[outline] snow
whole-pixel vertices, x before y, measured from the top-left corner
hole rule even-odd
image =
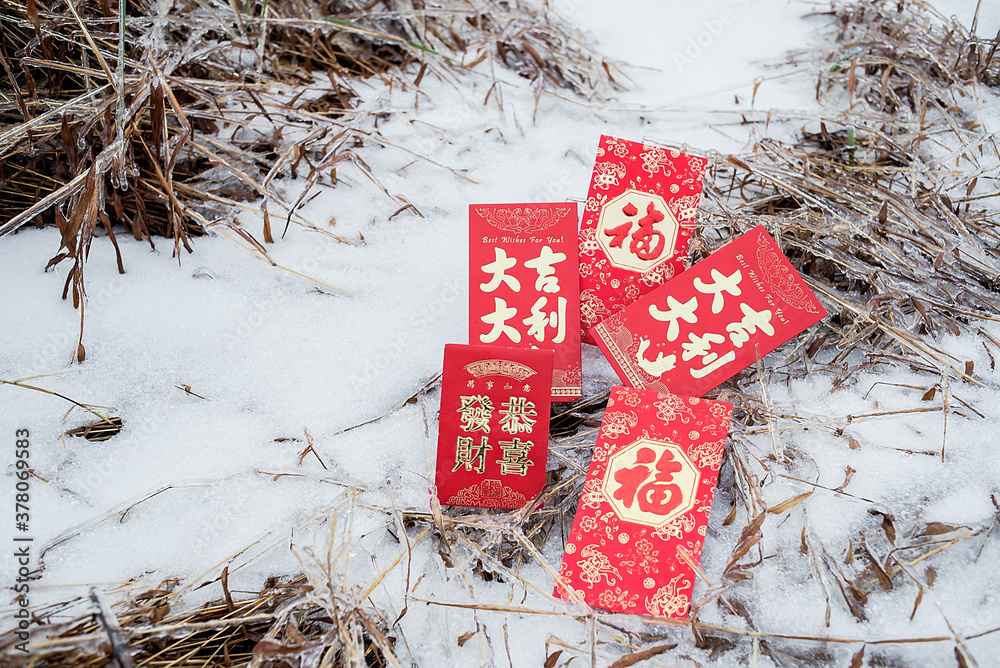
[[[534,95],[515,77],[505,75],[502,106],[481,104],[491,82],[472,74],[459,86],[428,80],[418,111],[399,111],[379,126],[384,137],[449,167],[453,172],[389,148],[364,156],[389,192],[406,196],[422,214],[392,214],[401,206],[349,167],[301,211],[318,226],[359,243],[350,245],[295,225],[270,251],[277,262],[351,294],[350,298],[273,267],[220,236],[199,237],[178,264],[164,240],[156,248],[119,236],[127,274],[118,275],[112,245],[98,238],[87,265],[86,363],[69,368],[81,314],[59,298],[68,267],[41,271],[59,244],[56,230],[25,230],[0,241],[0,379],[56,374],[30,382],[82,402],[112,407],[127,427],[111,441],[94,443],[60,434],[90,420],[79,408],[63,423],[68,404],[58,397],[0,385],[0,433],[12,444],[15,429],[31,429],[31,466],[48,482],[32,479],[32,530],[36,547],[50,545],[31,603],[42,604],[86,594],[92,585],[141,591],[172,577],[185,581],[190,605],[221,596],[219,584],[195,590],[228,565],[232,590],[257,591],[267,577],[318,568],[308,555],[332,545],[348,559],[339,573],[347,584],[364,588],[404,550],[380,528],[395,521],[392,507],[428,511],[438,395],[433,391],[368,425],[419,392],[440,370],[444,343],[466,341],[466,213],[469,202],[524,202],[583,198],[599,133],[681,144],[703,153],[742,151],[753,133],[723,112],[750,108],[755,82],[773,74],[786,53],[827,40],[823,17],[802,18],[812,6],[755,0],[726,0],[671,6],[649,0],[615,6],[590,0],[558,0],[549,4],[611,57],[631,62],[635,86],[614,104],[592,107],[544,95],[536,115]],[[1000,477],[993,436],[1000,417],[996,375],[980,342],[955,338],[940,344],[974,365],[983,387],[953,381],[951,391],[986,416],[977,417],[953,400],[945,439],[942,411],[847,420],[848,415],[941,406],[941,398],[920,401],[928,378],[902,370],[863,375],[838,390],[822,375],[787,381],[776,374],[767,389],[776,414],[812,416],[808,425],[776,418],[781,450],[792,460],[793,479],[770,480],[763,492],[770,505],[809,490],[814,493],[792,511],[766,519],[765,566],[755,571],[751,612],[761,632],[867,639],[906,638],[978,633],[998,626],[998,541],[972,537],[909,569],[920,580],[932,565],[938,577],[910,622],[917,587],[912,583],[870,597],[865,624],[853,618],[826,571],[821,577],[833,608],[829,629],[824,624],[821,586],[812,562],[798,552],[804,523],[810,540],[841,565],[860,528],[875,536],[881,521],[869,508],[892,514],[898,536],[910,539],[926,522],[988,526],[997,512],[990,500]],[[591,630],[575,608],[548,597],[563,545],[550,539],[540,563],[520,564],[519,573],[534,589],[467,576],[470,554],[445,569],[429,537],[412,551],[411,571],[426,574],[404,601],[405,572],[394,568],[371,596],[390,622],[400,613],[398,654],[417,665],[537,665],[558,648],[589,663]],[[746,520],[722,526],[735,499],[720,484],[701,566],[717,583]],[[915,666],[951,665],[954,642],[870,646],[867,655]],[[756,93],[755,108],[810,108],[814,95],[810,78],[765,81]],[[598,350],[584,346],[585,392],[594,393],[617,381]],[[738,649],[721,655],[715,665],[774,665],[757,643],[736,638]],[[658,630],[680,647],[668,659],[681,666],[708,660],[682,628]],[[399,110],[412,108],[413,92],[387,92],[371,84],[369,104]],[[444,607],[423,601],[473,602],[552,612],[543,616]],[[773,448],[766,428],[735,447],[746,459],[763,460]],[[982,666],[1000,653],[1000,633],[965,641]],[[714,603],[702,610],[702,621],[745,630],[744,621]],[[602,664],[619,653],[617,633],[598,625],[596,635]],[[968,23],[974,0],[942,0],[940,11]],[[860,644],[825,645],[831,665],[846,665]],[[1000,25],[1000,9],[984,3],[979,33],[992,35]],[[984,96],[978,111],[990,128],[1000,122],[1000,105]],[[17,567],[8,549],[0,560],[5,577]],[[313,436],[317,455],[298,460],[308,437]],[[257,235],[263,221],[242,213],[241,221]],[[460,648],[454,638],[478,628],[481,632]],[[635,621],[616,618],[625,629],[651,630]],[[5,495],[12,494],[12,469],[6,461]],[[883,559],[892,547],[885,539],[874,547]],[[290,182],[286,196],[294,201],[302,184]],[[847,466],[857,472],[839,495]]]

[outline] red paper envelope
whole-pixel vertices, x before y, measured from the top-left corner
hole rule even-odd
[[[823,318],[825,310],[764,229],[760,225],[730,243],[648,295],[596,326],[591,333],[624,383],[633,387],[701,396]]]
[[[559,573],[564,582],[581,595],[586,604],[620,612],[675,617],[687,616],[695,574],[689,562],[699,561],[730,421],[732,404],[615,386],[612,390]],[[572,597],[557,584],[554,594],[568,600]]]
[[[492,346],[448,344],[445,348],[435,482],[440,503],[450,505],[512,509],[519,508],[541,491],[544,482],[547,460],[553,354],[552,350],[500,348]]]
[[[568,401],[580,397],[582,392],[577,231],[577,207],[575,203],[470,205],[470,343],[514,347],[551,349],[555,351],[552,390],[552,401]]]
[[[580,230],[581,312],[585,341],[593,343],[587,330],[684,270],[687,260],[687,252],[701,194],[707,160],[677,151],[602,135]]]

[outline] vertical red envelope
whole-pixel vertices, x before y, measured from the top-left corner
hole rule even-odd
[[[732,411],[732,404],[615,386],[611,394],[559,573],[563,581],[582,597],[587,604],[619,612],[674,617],[686,617],[696,574],[688,561],[699,561]],[[572,598],[557,582],[555,594],[565,599]]]
[[[765,230],[760,225],[730,243],[648,295],[596,326],[590,332],[625,384],[638,388],[701,396],[823,318],[826,311]]]
[[[502,348],[491,346],[449,344],[445,346],[435,481],[439,502],[449,505],[512,509],[521,507],[543,488],[547,461],[553,352],[549,350]]]
[[[685,269],[689,243],[700,199],[707,160],[678,151],[601,135],[580,230],[581,317],[586,341],[591,343],[588,330],[608,316],[616,313]]]
[[[578,250],[577,233],[577,207],[575,203],[470,205],[470,343],[502,346],[551,349],[555,351],[552,390],[552,401],[567,401],[581,397],[582,391]]]

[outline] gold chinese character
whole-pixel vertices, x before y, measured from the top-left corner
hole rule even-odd
[[[505,299],[498,297],[494,297],[495,311],[481,317],[482,322],[491,325],[493,329],[488,333],[479,335],[480,342],[489,344],[497,341],[501,336],[505,336],[515,343],[519,343],[521,339],[521,334],[515,327],[506,324],[508,320],[515,317],[517,312],[516,307],[508,307]]]
[[[490,433],[489,421],[492,415],[493,407],[491,399],[484,395],[460,396],[461,404],[457,411],[461,413],[461,426],[463,430],[468,432],[480,430]]]
[[[527,459],[528,454],[533,445],[532,441],[521,442],[517,437],[510,441],[501,441],[500,443],[503,454],[503,458],[499,460],[502,475],[516,474],[515,475],[525,476],[533,462]]]
[[[755,334],[758,329],[770,336],[774,336],[774,328],[770,323],[772,316],[772,312],[766,309],[759,312],[742,302],[740,306],[744,316],[740,321],[729,324],[726,328],[730,333],[729,338],[736,347],[740,348],[749,341],[751,334]]]
[[[534,418],[537,414],[534,403],[523,397],[512,397],[509,401],[502,404],[503,408],[500,412],[502,416],[500,421],[501,429],[511,434],[531,431],[536,422]]]
[[[535,290],[550,293],[558,293],[560,289],[554,265],[564,261],[567,256],[563,253],[553,252],[547,244],[541,250],[539,256],[524,262],[525,267],[536,270],[538,275],[535,285]]]
[[[454,472],[464,466],[466,471],[472,471],[482,474],[485,470],[485,460],[487,452],[493,448],[488,444],[486,436],[482,436],[481,441],[479,446],[474,446],[472,437],[458,437],[457,442],[455,458],[455,465],[451,472]]]

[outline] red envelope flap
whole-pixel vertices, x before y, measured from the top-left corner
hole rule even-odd
[[[559,574],[587,604],[620,612],[685,618],[688,610],[695,574],[685,555],[695,562],[699,561],[733,407],[727,403],[615,386],[612,390]],[[569,600],[571,595],[557,583],[554,594]]]
[[[686,265],[688,248],[702,189],[707,160],[678,151],[602,135],[600,141],[580,230],[581,317],[585,331],[683,271]]]
[[[439,502],[449,505],[517,509],[539,493],[544,483],[547,460],[553,351],[449,344],[445,346],[435,481]]]
[[[594,327],[592,335],[625,384],[639,388],[701,396],[826,316],[826,311],[762,226],[758,226],[730,243],[648,295]]]
[[[552,401],[566,401],[581,397],[582,390],[579,299],[579,276],[577,230],[577,207],[575,203],[471,205],[469,212],[470,234],[469,310],[470,318],[470,343],[502,346],[551,349],[555,352],[552,389]]]

